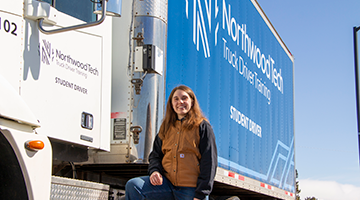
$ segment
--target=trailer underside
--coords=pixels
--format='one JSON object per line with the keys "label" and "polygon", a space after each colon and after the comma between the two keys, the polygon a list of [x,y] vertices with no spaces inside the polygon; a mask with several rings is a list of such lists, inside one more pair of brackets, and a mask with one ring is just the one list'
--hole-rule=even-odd
{"label": "trailer underside", "polygon": [[[57,165],[53,175],[69,177],[74,178],[108,184],[113,188],[124,189],[127,181],[132,178],[135,177],[147,175],[147,171],[148,165],[146,164],[97,164],[75,165],[74,169],[70,164],[64,163],[61,165]],[[242,200],[253,199],[258,200],[262,200],[277,199],[277,198],[260,193],[243,188],[224,183],[223,182],[215,181],[214,186],[212,193],[212,197],[225,196],[238,196]],[[76,169],[76,177],[72,177],[74,176],[73,170]]]}

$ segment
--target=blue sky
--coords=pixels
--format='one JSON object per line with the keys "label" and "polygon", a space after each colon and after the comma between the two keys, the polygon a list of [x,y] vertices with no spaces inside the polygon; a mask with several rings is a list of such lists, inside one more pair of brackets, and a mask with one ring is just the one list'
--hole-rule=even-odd
{"label": "blue sky", "polygon": [[295,57],[295,129],[296,165],[299,175],[300,187],[301,191],[301,200],[308,196],[314,196],[320,199],[360,199],[360,174],[356,110],[353,35],[353,26],[360,26],[360,0],[352,0],[338,1],[332,0],[258,0],[260,5],[287,46]]}

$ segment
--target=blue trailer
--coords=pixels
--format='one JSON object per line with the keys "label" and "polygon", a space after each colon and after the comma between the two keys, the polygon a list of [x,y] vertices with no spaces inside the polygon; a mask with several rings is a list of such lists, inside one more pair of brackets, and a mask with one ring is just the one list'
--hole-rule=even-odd
{"label": "blue trailer", "polygon": [[[256,1],[246,0],[237,0],[195,1],[173,1],[169,2],[167,55],[166,94],[170,93],[172,88],[179,84],[189,85],[196,93],[203,111],[210,121],[214,129],[218,151],[218,171],[215,185],[230,185],[244,189],[236,192],[240,197],[245,190],[261,193],[279,198],[294,199],[295,192],[294,117],[294,89],[293,76],[294,72],[293,57]],[[224,188],[215,186],[214,193],[220,192]]]}

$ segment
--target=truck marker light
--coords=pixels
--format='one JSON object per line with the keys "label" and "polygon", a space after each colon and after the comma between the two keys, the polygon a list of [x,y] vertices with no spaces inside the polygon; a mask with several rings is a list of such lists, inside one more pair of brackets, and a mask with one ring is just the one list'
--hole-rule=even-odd
{"label": "truck marker light", "polygon": [[25,148],[29,150],[35,151],[42,150],[44,147],[44,143],[42,141],[38,140],[33,140],[31,141],[27,141],[25,144]]}

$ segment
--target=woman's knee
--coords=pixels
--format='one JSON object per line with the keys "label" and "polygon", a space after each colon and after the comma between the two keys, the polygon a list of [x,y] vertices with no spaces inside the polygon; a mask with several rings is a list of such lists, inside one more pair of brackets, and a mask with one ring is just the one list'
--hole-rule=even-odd
{"label": "woman's knee", "polygon": [[138,177],[130,179],[126,184],[125,189],[125,190],[130,189],[139,188],[137,189],[143,188],[145,184],[148,184],[145,182],[150,182],[148,176],[144,176],[142,177]]}
{"label": "woman's knee", "polygon": [[133,178],[128,181],[125,186],[125,188],[126,190],[131,189],[133,189],[135,186],[140,187],[138,186],[143,185],[144,181],[139,177],[135,177],[137,178]]}

